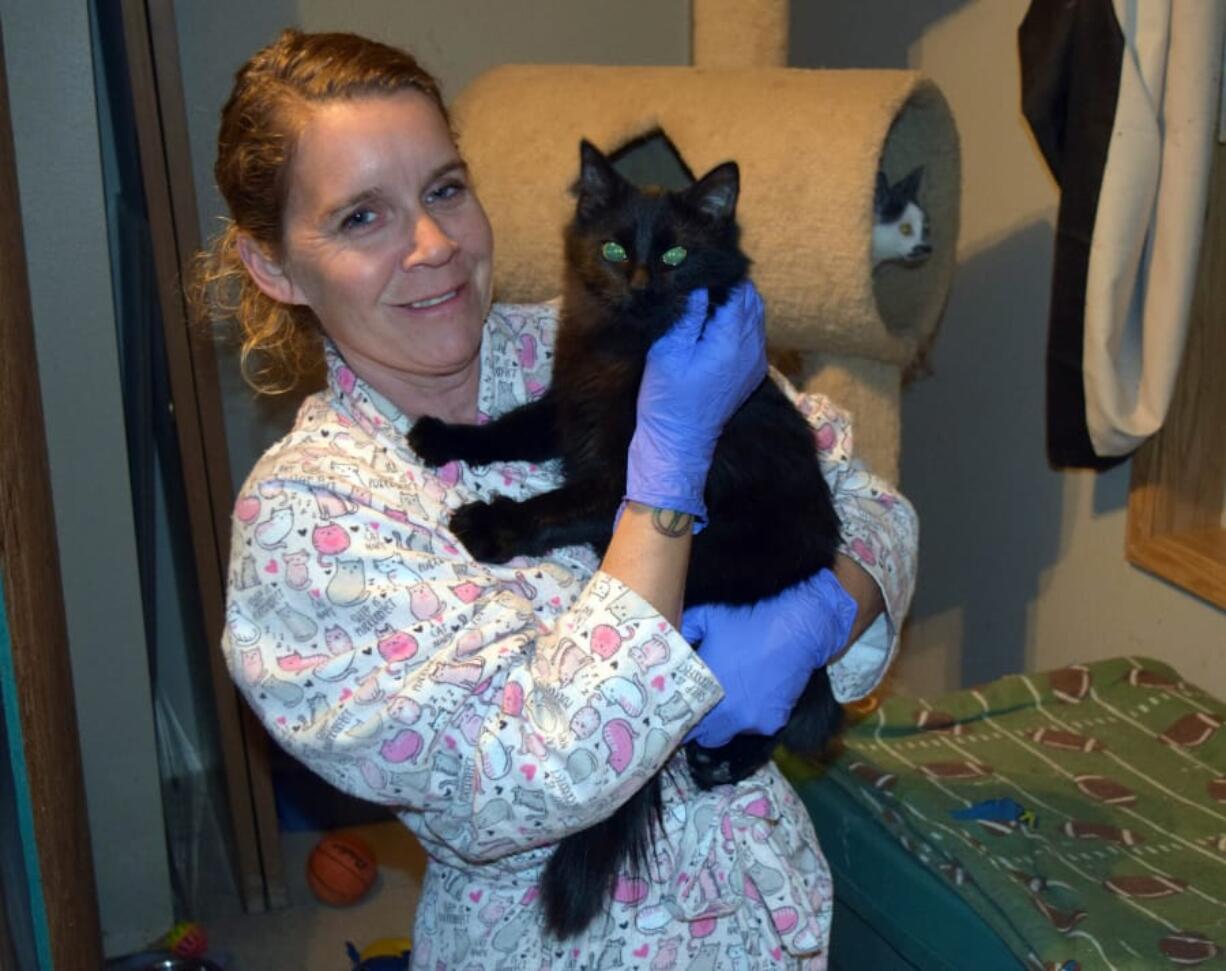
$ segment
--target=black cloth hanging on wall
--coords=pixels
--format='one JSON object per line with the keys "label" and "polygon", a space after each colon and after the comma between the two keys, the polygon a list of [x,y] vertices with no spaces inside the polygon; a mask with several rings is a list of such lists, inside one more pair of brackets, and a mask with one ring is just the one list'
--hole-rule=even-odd
{"label": "black cloth hanging on wall", "polygon": [[1033,0],[1019,29],[1023,113],[1061,190],[1050,301],[1046,366],[1046,426],[1048,459],[1054,466],[1105,469],[1123,462],[1128,456],[1097,456],[1087,428],[1083,367],[1085,294],[1091,243],[1114,124],[1125,41],[1110,0]]}

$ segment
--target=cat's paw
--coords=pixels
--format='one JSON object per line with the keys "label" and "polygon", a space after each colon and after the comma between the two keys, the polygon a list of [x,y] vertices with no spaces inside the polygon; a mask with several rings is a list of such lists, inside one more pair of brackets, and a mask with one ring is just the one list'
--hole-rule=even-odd
{"label": "cat's paw", "polygon": [[408,444],[427,467],[434,468],[440,467],[455,458],[450,427],[443,421],[433,416],[422,416],[415,421],[407,436]]}
{"label": "cat's paw", "polygon": [[519,503],[505,497],[497,497],[490,502],[473,502],[459,507],[451,517],[449,528],[476,560],[491,563],[502,563],[526,551],[523,547],[523,532],[518,526]]}
{"label": "cat's paw", "polygon": [[725,759],[720,758],[717,751],[703,748],[691,742],[686,748],[686,757],[690,772],[696,784],[703,790],[708,790],[720,784],[729,784],[733,782],[732,765]]}

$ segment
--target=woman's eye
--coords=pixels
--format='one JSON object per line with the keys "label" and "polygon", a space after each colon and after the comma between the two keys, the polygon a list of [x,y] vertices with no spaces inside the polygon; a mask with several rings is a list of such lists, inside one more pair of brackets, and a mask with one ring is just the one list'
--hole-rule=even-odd
{"label": "woman's eye", "polygon": [[430,192],[427,198],[429,202],[445,202],[453,200],[463,195],[466,191],[467,187],[463,182],[457,181],[448,181]]}
{"label": "woman's eye", "polygon": [[661,258],[664,263],[670,266],[675,267],[681,264],[685,259],[687,255],[687,250],[682,246],[674,246],[663,253]]}
{"label": "woman's eye", "polygon": [[603,244],[601,252],[604,259],[610,262],[615,263],[625,262],[628,258],[626,251],[621,245],[613,241],[608,241]]}
{"label": "woman's eye", "polygon": [[341,225],[341,230],[346,231],[357,229],[370,225],[376,219],[376,213],[371,209],[365,208],[354,211],[344,218]]}

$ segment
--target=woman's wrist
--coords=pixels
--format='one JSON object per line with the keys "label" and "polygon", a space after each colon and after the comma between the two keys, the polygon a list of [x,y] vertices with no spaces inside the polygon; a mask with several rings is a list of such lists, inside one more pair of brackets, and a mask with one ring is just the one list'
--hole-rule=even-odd
{"label": "woman's wrist", "polygon": [[688,450],[679,450],[651,433],[649,422],[639,422],[628,450],[625,498],[650,507],[675,510],[691,514],[698,523],[705,523],[706,513],[704,498],[706,481],[714,451],[715,440],[702,444],[691,442]]}
{"label": "woman's wrist", "polygon": [[686,533],[695,533],[699,531],[695,526],[696,520],[694,514],[679,509],[643,502],[625,497],[621,502],[615,515],[614,526],[615,529],[627,508],[632,506],[648,514],[655,529],[666,536],[679,536]]}
{"label": "woman's wrist", "polygon": [[844,554],[840,553],[836,555],[833,571],[843,590],[856,601],[857,611],[847,641],[832,660],[837,660],[869,627],[884,610],[885,604],[881,590],[874,578],[854,559]]}
{"label": "woman's wrist", "polygon": [[623,582],[646,600],[674,625],[679,624],[690,552],[693,518],[691,514],[647,505],[627,499],[619,510],[612,538],[601,565],[603,570]]}

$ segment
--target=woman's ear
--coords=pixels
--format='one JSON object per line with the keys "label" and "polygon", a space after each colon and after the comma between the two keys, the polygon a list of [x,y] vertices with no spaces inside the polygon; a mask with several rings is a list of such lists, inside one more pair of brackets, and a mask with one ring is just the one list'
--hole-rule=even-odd
{"label": "woman's ear", "polygon": [[239,233],[237,240],[237,248],[239,256],[255,284],[264,294],[281,303],[299,305],[305,302],[286,272],[282,263],[268,254],[252,237],[244,233]]}

